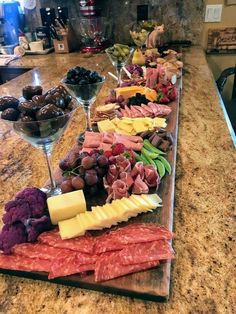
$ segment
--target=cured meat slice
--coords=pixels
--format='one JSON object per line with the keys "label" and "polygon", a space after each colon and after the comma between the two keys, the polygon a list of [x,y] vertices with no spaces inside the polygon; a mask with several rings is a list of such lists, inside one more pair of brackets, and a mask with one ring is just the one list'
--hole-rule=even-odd
{"label": "cured meat slice", "polygon": [[146,117],[145,112],[142,107],[141,107],[137,105],[133,106],[133,107],[140,112],[140,117],[145,117],[145,115]]}
{"label": "cured meat slice", "polygon": [[49,246],[45,244],[39,243],[21,243],[23,244],[18,244],[13,247],[12,252],[16,255],[18,255],[30,258],[40,258],[48,260],[54,260],[58,255],[61,257],[65,257],[69,255],[67,254],[71,254],[72,251],[67,249],[62,249]]}
{"label": "cured meat slice", "polygon": [[83,147],[95,148],[99,147],[100,144],[102,140],[102,136],[104,136],[100,133],[94,132],[90,132],[86,131],[85,133],[85,137],[83,145]]}
{"label": "cured meat slice", "polygon": [[57,259],[52,263],[50,271],[48,278],[51,279],[58,277],[68,276],[74,274],[86,271],[93,270],[94,270],[94,268],[95,264],[81,264],[78,259],[76,252],[74,252],[65,258]]}
{"label": "cured meat slice", "polygon": [[103,150],[104,152],[107,151],[111,150],[111,144],[101,142],[98,148]]}
{"label": "cured meat slice", "polygon": [[153,110],[152,112],[151,108],[148,107],[150,106],[143,104],[141,104],[141,107],[145,110],[146,114],[146,116],[150,117],[154,117]]}
{"label": "cured meat slice", "polygon": [[101,134],[103,135],[102,137],[103,139],[102,138],[103,143],[112,144],[113,144],[114,140],[114,136],[113,133],[111,133],[105,132]]}
{"label": "cured meat slice", "polygon": [[24,271],[36,271],[49,272],[51,267],[51,261],[37,258],[38,259],[34,259],[16,255],[10,254],[12,255],[5,255],[0,253],[0,268],[5,269],[15,270]]}
{"label": "cured meat slice", "polygon": [[119,173],[124,172],[130,172],[131,170],[131,164],[129,160],[124,156],[122,155],[117,155],[119,156],[115,156],[116,160],[116,165],[119,171]]}
{"label": "cured meat slice", "polygon": [[143,147],[143,143],[135,143],[129,140],[125,139],[124,139],[122,143],[125,145],[126,149],[130,150],[141,151],[142,147]]}
{"label": "cured meat slice", "polygon": [[174,252],[169,242],[165,240],[159,240],[157,241],[149,242],[130,245],[125,248],[119,253],[120,259],[122,264],[127,265],[136,264],[153,261],[163,260],[170,259],[174,258]]}
{"label": "cured meat slice", "polygon": [[98,282],[109,280],[115,278],[132,273],[151,268],[156,266],[159,265],[159,261],[155,261],[144,263],[133,265],[122,265],[118,254],[116,253],[112,253],[109,255],[105,255],[105,256],[98,259],[95,266],[95,281]]}
{"label": "cured meat slice", "polygon": [[128,225],[124,227],[116,229],[97,237],[96,240],[94,251],[95,254],[100,254],[106,252],[120,250],[124,248],[128,244],[141,243],[146,242],[150,242],[160,240],[171,240],[173,235],[169,230],[162,226],[154,224],[138,223]]}
{"label": "cured meat slice", "polygon": [[124,181],[128,187],[128,189],[133,185],[134,181],[130,173],[125,172],[121,172],[120,175],[120,180]]}
{"label": "cured meat slice", "polygon": [[59,232],[43,232],[38,238],[39,242],[46,244],[47,244],[54,247],[68,249],[74,251],[82,252],[90,254],[93,254],[94,247],[95,243],[95,241],[94,237],[87,235],[78,237],[73,239],[63,240],[61,238]]}
{"label": "cured meat slice", "polygon": [[73,251],[68,249],[64,249],[52,247],[41,243],[25,243],[23,244],[15,245],[13,249],[13,253],[16,255],[22,256],[34,259],[40,258],[41,259],[49,260],[54,261],[58,259],[64,259],[71,255],[76,254],[76,256],[78,263],[82,265],[87,264],[95,263],[97,258],[97,256],[85,253]]}
{"label": "cured meat slice", "polygon": [[128,191],[128,187],[126,183],[124,181],[120,180],[116,180],[112,185],[113,200],[114,199],[120,199],[124,197],[128,197],[129,195]]}
{"label": "cured meat slice", "polygon": [[155,117],[158,116],[159,110],[156,106],[156,104],[151,102],[150,102],[146,105],[148,105],[151,110],[152,110]]}
{"label": "cured meat slice", "polygon": [[153,166],[154,165],[145,165],[144,168],[145,178],[144,180],[148,187],[154,187],[158,186],[160,182],[160,178],[156,170]]}
{"label": "cured meat slice", "polygon": [[115,133],[114,132],[114,136],[115,142],[122,143],[123,138],[124,139],[127,139],[135,143],[141,142],[140,143],[144,142],[143,141],[143,138],[141,136],[129,135],[121,134],[123,135]]}
{"label": "cured meat slice", "polygon": [[138,175],[135,180],[134,183],[132,190],[132,193],[137,194],[147,194],[149,192],[149,188],[147,184],[142,180],[140,175],[138,173]]}
{"label": "cured meat slice", "polygon": [[125,109],[121,108],[119,110],[122,115],[122,117],[128,117],[128,115]]}
{"label": "cured meat slice", "polygon": [[118,179],[119,172],[117,166],[115,164],[111,164],[110,166],[109,164],[108,172],[106,176],[106,185],[111,186],[114,181]]}
{"label": "cured meat slice", "polygon": [[139,117],[141,116],[140,112],[133,106],[131,106],[130,109],[132,113],[132,118]]}
{"label": "cured meat slice", "polygon": [[167,105],[155,104],[155,105],[159,112],[159,115],[157,116],[167,116],[171,113],[172,109],[168,106]]}
{"label": "cured meat slice", "polygon": [[128,117],[132,118],[132,112],[126,104],[124,108],[124,109],[126,112]]}
{"label": "cured meat slice", "polygon": [[142,161],[138,162],[136,162],[131,172],[131,176],[134,178],[138,177],[136,176],[139,175],[140,175],[141,179],[144,179],[144,165]]}

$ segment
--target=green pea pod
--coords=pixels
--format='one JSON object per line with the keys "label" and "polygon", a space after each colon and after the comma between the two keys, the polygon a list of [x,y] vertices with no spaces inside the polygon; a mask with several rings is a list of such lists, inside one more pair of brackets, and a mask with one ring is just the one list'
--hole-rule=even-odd
{"label": "green pea pod", "polygon": [[142,161],[143,162],[142,158],[141,157],[138,153],[135,153],[135,159],[137,162]]}
{"label": "green pea pod", "polygon": [[165,167],[161,161],[159,160],[154,160],[155,164],[156,164],[158,173],[160,177],[161,178],[165,176]]}
{"label": "green pea pod", "polygon": [[118,46],[123,49],[129,49],[129,46],[127,45],[116,43],[118,44],[114,44],[114,47],[117,47]]}
{"label": "green pea pod", "polygon": [[166,155],[166,153],[158,149],[149,142],[149,140],[145,139],[143,142],[143,144],[144,148],[145,148],[150,151],[157,154]]}
{"label": "green pea pod", "polygon": [[144,147],[142,147],[141,152],[146,156],[147,156],[152,159],[156,159],[159,154],[152,152]]}
{"label": "green pea pod", "polygon": [[145,157],[142,153],[140,156],[140,157],[142,160],[144,164],[150,164],[150,163],[146,157],[146,155]]}
{"label": "green pea pod", "polygon": [[144,153],[146,152],[142,152],[141,155],[141,156],[145,156],[143,157],[147,160],[148,164],[149,164],[153,165],[156,170],[157,168],[157,167],[155,163],[149,156]]}
{"label": "green pea pod", "polygon": [[157,158],[162,162],[165,168],[169,175],[170,173],[171,175],[171,166],[169,162],[162,156],[159,155]]}

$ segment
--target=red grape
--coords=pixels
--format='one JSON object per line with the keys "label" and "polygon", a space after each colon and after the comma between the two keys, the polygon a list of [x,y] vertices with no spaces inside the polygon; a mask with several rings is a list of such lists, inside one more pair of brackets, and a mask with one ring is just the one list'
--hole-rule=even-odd
{"label": "red grape", "polygon": [[98,180],[98,178],[97,174],[94,174],[86,172],[85,176],[85,180],[86,184],[92,186],[96,184],[97,184]]}
{"label": "red grape", "polygon": [[72,185],[72,180],[70,179],[66,179],[68,180],[63,181],[60,186],[62,193],[65,193],[72,192],[74,189]]}
{"label": "red grape", "polygon": [[77,176],[73,178],[72,181],[72,185],[74,189],[79,190],[84,188],[85,183],[83,179],[79,176]]}
{"label": "red grape", "polygon": [[87,170],[88,169],[92,168],[94,165],[94,158],[90,156],[87,156],[83,158],[81,162],[82,167]]}
{"label": "red grape", "polygon": [[100,167],[106,167],[108,164],[108,159],[105,155],[101,155],[97,158],[97,162]]}

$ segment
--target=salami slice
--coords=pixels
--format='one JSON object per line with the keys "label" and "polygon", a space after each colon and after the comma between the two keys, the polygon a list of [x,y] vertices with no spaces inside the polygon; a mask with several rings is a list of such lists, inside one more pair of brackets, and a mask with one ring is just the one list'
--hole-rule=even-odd
{"label": "salami slice", "polygon": [[56,260],[52,263],[50,272],[48,278],[51,279],[70,275],[78,273],[87,271],[94,270],[95,266],[95,263],[91,264],[87,263],[88,264],[81,265],[78,260],[78,257],[76,252],[72,252],[70,255],[65,258],[58,259]]}
{"label": "salami slice", "polygon": [[122,264],[127,265],[137,264],[147,262],[170,259],[174,258],[174,252],[169,242],[164,240],[160,240],[158,241],[142,243],[141,243],[130,245],[125,248],[121,251],[120,250],[119,256]]}
{"label": "salami slice", "polygon": [[13,249],[13,254],[31,258],[41,258],[43,259],[55,261],[55,260],[60,259],[66,258],[71,255],[76,254],[76,256],[78,263],[82,265],[87,264],[95,263],[97,259],[97,256],[85,253],[72,251],[72,250],[56,248],[57,247],[53,247],[40,243],[25,243],[23,244],[15,245]]}
{"label": "salami slice", "polygon": [[39,242],[49,245],[54,247],[67,249],[71,250],[85,253],[92,254],[94,250],[94,246],[95,242],[94,237],[87,235],[67,240],[62,240],[60,236],[59,232],[43,232],[38,238]]}
{"label": "salami slice", "polygon": [[126,247],[126,245],[131,244],[156,241],[159,240],[172,240],[172,234],[169,230],[164,227],[155,224],[135,223],[137,224],[133,224],[120,228],[116,229],[108,233],[106,233],[96,238],[95,250],[95,254],[103,253],[109,251],[113,251],[120,250]]}
{"label": "salami slice", "polygon": [[34,271],[45,272],[49,272],[51,267],[51,261],[37,258],[38,259],[34,259],[16,255],[10,254],[12,255],[8,255],[0,254],[0,268],[5,269],[15,270],[24,271]]}
{"label": "salami slice", "polygon": [[115,278],[132,273],[151,268],[156,266],[159,265],[159,261],[155,261],[143,263],[132,265],[122,265],[119,257],[119,253],[115,252],[108,254],[106,254],[98,259],[95,266],[95,281],[98,282],[109,280]]}

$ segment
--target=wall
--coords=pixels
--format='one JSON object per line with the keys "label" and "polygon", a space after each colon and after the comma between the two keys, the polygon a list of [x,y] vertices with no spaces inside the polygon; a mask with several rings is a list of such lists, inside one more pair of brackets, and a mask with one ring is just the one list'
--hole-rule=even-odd
{"label": "wall", "polygon": [[[235,27],[236,27],[236,5],[226,6],[224,0],[206,0],[205,3],[208,4],[223,4],[222,17],[221,22],[213,23],[204,23],[203,26],[201,40],[201,44],[205,49],[207,45],[207,39],[208,29],[213,28]],[[205,9],[204,12],[205,14]]]}
{"label": "wall", "polygon": [[[236,27],[236,5],[228,6],[224,5],[225,1],[223,0],[206,0],[206,4],[223,4],[222,16],[221,22],[215,23],[204,23],[203,28],[201,44],[204,49],[207,45],[207,37],[208,29],[213,28]],[[216,79],[218,78],[223,70],[229,67],[234,67],[236,64],[236,55],[234,54],[217,55],[209,54],[207,56],[207,60],[214,77]],[[233,80],[233,75],[227,81],[223,92],[222,97],[225,102],[229,102],[231,98],[232,94]]]}
{"label": "wall", "polygon": [[[167,27],[164,40],[179,39],[187,39],[192,40],[194,44],[199,44],[201,41],[201,35],[203,24],[203,13],[204,1],[202,0],[151,0],[142,1],[138,0],[114,0],[110,1],[106,0],[100,0],[100,4],[102,8],[103,13],[108,16],[113,24],[113,35],[114,41],[118,42],[131,43],[131,39],[129,33],[129,29],[136,19],[136,7],[140,4],[148,4],[150,9],[149,17],[155,19],[161,23],[164,23]],[[32,11],[26,11],[26,18],[31,30],[36,26],[40,26],[40,20],[39,7],[55,7],[58,5],[68,6],[70,13],[70,17],[74,18],[73,23],[76,29],[78,29],[79,15],[79,0],[66,0],[62,1],[50,0],[37,0],[37,8]]]}

